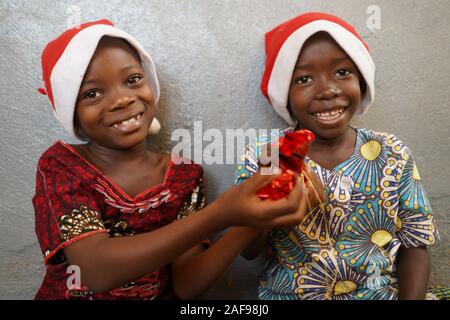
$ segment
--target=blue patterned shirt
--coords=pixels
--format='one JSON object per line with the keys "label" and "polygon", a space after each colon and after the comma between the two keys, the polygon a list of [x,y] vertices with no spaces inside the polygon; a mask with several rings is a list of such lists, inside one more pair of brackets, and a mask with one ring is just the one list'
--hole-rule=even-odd
{"label": "blue patterned shirt", "polygon": [[[292,228],[272,230],[269,235],[270,250],[269,257],[261,277],[259,289],[259,299],[397,299],[398,292],[395,261],[400,247],[417,247],[435,244],[438,233],[434,224],[432,210],[415,163],[410,151],[395,135],[364,129],[357,129],[357,136],[355,150],[349,158],[331,170],[324,169],[306,156],[305,161],[319,178],[325,187],[326,199],[324,209],[317,207],[309,211],[300,225]],[[249,146],[240,160],[236,174],[235,184],[240,184],[259,170],[258,161],[263,144],[276,142],[286,131],[293,129],[289,128],[267,136],[259,137],[255,145]]]}

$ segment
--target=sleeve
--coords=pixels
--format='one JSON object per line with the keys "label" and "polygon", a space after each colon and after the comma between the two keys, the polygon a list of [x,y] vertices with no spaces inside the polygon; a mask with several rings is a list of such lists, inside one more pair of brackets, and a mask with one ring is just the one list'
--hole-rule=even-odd
{"label": "sleeve", "polygon": [[260,150],[260,145],[258,142],[253,146],[247,146],[244,153],[240,156],[235,174],[234,185],[238,185],[250,178],[260,170],[259,166],[258,161]]}
{"label": "sleeve", "polygon": [[32,202],[35,210],[35,228],[38,240],[42,251],[44,255],[44,260],[46,264],[58,264],[66,261],[63,251],[64,248],[75,242],[91,235],[103,232],[107,232],[105,228],[97,205],[89,191],[83,189],[81,179],[56,161],[39,161],[37,169],[36,184],[36,192]]}
{"label": "sleeve", "polygon": [[200,210],[205,207],[206,203],[203,184],[203,179],[199,178],[197,183],[194,188],[192,192],[182,206],[178,214],[178,219],[181,219],[185,217],[195,213],[196,211]]}
{"label": "sleeve", "polygon": [[[203,181],[202,175],[198,179],[196,184],[192,192],[182,206],[179,212],[177,219],[182,219],[190,215],[194,214],[198,211],[205,207],[206,201],[204,190]],[[211,246],[212,242],[208,239],[205,239],[200,242],[203,246],[204,250]]]}
{"label": "sleeve", "polygon": [[415,162],[409,150],[407,150],[407,161],[402,173],[399,183],[399,208],[396,222],[397,228],[397,235],[401,242],[402,246],[407,247],[414,247],[434,245],[439,239],[439,234],[435,225],[432,210],[418,170]]}

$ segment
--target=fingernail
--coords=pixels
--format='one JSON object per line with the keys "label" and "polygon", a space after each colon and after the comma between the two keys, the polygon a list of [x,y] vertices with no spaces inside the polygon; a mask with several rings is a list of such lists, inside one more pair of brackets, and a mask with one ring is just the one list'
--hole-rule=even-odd
{"label": "fingernail", "polygon": [[274,167],[276,166],[272,167],[271,168],[271,172],[276,175],[280,174],[281,173],[281,169],[278,167]]}

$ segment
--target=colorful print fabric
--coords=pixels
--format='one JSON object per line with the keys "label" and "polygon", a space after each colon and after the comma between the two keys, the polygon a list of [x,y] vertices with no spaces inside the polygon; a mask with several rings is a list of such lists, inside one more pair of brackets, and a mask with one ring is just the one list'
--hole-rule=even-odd
{"label": "colorful print fabric", "polygon": [[[398,251],[401,246],[407,247],[429,246],[436,242],[438,235],[433,219],[432,210],[421,180],[419,172],[409,149],[393,135],[364,129],[356,129],[358,134],[355,149],[351,157],[331,170],[324,169],[306,156],[305,161],[325,186],[326,198],[324,209],[317,207],[308,212],[300,225],[292,228],[272,230],[269,236],[270,249],[268,261],[261,277],[259,292],[259,299],[397,299],[397,284],[395,264]],[[235,183],[240,184],[259,170],[258,160],[263,144],[275,142],[287,130],[279,130],[266,136],[260,137],[256,144],[247,148],[238,166]]]}
{"label": "colorful print fabric", "polygon": [[33,201],[35,216],[36,233],[44,258],[46,273],[42,284],[35,298],[40,299],[158,299],[175,298],[170,283],[170,264],[119,288],[103,293],[95,294],[82,284],[79,288],[68,288],[67,281],[72,274],[68,272],[69,264],[64,255],[64,248],[75,242],[98,233],[105,233],[112,237],[125,237],[151,231],[194,213],[205,205],[205,199],[202,187],[202,167],[192,163],[175,164],[171,162],[162,183],[152,187],[134,197],[130,197],[119,187],[83,158],[71,146],[59,141],[44,152],[37,165],[36,191]]}

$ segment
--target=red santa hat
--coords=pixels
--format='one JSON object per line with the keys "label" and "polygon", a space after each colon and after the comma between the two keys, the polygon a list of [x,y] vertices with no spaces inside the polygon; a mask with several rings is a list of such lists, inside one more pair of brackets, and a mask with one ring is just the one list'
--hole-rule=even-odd
{"label": "red santa hat", "polygon": [[[78,138],[74,129],[74,115],[75,107],[81,83],[88,66],[101,38],[107,36],[121,38],[125,40],[136,49],[140,56],[143,69],[147,76],[157,103],[159,99],[160,93],[158,80],[154,63],[150,56],[134,37],[123,31],[115,27],[109,20],[104,19],[102,20],[86,23],[75,27],[68,30],[52,41],[48,43],[43,52],[41,60],[42,66],[43,78],[45,89],[39,87],[38,91],[47,95],[52,105],[55,116],[69,133]],[[160,123],[155,117],[148,132],[153,133],[157,133],[160,128]]]}
{"label": "red santa hat", "polygon": [[351,58],[358,68],[367,85],[367,89],[361,100],[361,105],[356,114],[361,115],[365,113],[373,102],[374,98],[374,85],[375,65],[371,57],[368,46],[353,27],[338,17],[323,13],[311,12],[296,17],[276,27],[265,35],[266,63],[261,85],[261,90],[280,116],[291,125],[295,124],[287,109],[289,88],[294,68],[303,45],[308,38],[321,31],[327,32]]}

